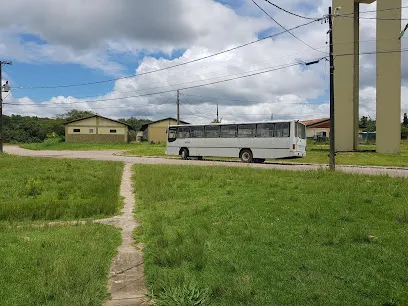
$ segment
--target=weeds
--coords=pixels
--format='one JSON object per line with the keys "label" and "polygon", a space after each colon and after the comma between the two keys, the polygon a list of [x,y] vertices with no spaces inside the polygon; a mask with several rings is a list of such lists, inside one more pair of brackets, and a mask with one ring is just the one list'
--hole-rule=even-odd
{"label": "weeds", "polygon": [[123,166],[121,163],[80,160],[54,160],[0,155],[0,189],[2,193],[0,197],[0,220],[42,220],[65,219],[76,219],[107,216],[119,214],[122,202],[119,196],[119,190]]}
{"label": "weeds", "polygon": [[[136,214],[143,225],[143,233],[135,233],[137,239],[145,244],[145,271],[150,290],[154,292],[161,305],[194,305],[191,296],[198,296],[192,293],[208,288],[207,305],[236,305],[381,305],[390,299],[389,292],[400,305],[408,304],[406,292],[406,266],[405,255],[408,251],[405,234],[408,230],[408,211],[405,203],[397,194],[403,195],[408,193],[407,180],[384,177],[370,177],[322,171],[316,172],[286,172],[242,168],[191,167],[136,165],[134,169],[137,198]],[[193,278],[201,290],[186,289],[187,282]],[[389,186],[394,186],[391,193]]]}

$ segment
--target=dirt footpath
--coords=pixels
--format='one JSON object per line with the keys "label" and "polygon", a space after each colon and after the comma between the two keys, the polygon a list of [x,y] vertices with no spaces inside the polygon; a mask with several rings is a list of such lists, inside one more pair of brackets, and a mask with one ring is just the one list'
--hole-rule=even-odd
{"label": "dirt footpath", "polygon": [[[239,162],[231,162],[188,160],[161,158],[120,156],[121,151],[116,151],[110,150],[104,151],[100,150],[96,151],[42,151],[27,150],[16,146],[5,146],[5,152],[11,154],[23,156],[59,158],[75,158],[96,160],[119,161],[132,164],[155,164],[178,165],[213,166],[223,166],[246,167],[269,169],[275,169],[297,171],[303,171],[323,169],[327,169],[328,165],[306,164],[280,164],[276,163],[254,164],[247,164]],[[337,166],[336,170],[341,172],[374,175],[387,175],[395,177],[408,177],[408,168],[404,168],[353,166]]]}

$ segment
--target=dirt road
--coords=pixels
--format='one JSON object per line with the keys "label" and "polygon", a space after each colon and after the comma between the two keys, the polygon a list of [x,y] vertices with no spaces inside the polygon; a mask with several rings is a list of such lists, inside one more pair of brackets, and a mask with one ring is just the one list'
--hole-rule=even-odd
{"label": "dirt road", "polygon": [[[327,165],[303,164],[296,165],[288,164],[269,163],[261,164],[247,164],[239,162],[232,162],[188,160],[174,159],[151,157],[136,157],[124,156],[118,155],[123,151],[114,151],[110,150],[104,151],[101,150],[97,151],[42,151],[27,150],[16,146],[5,146],[5,152],[11,154],[23,156],[57,158],[73,158],[97,160],[116,161],[122,161],[126,163],[137,164],[156,164],[179,165],[212,166],[226,166],[245,167],[299,171],[303,171],[323,169],[327,169]],[[404,168],[353,166],[337,166],[335,170],[350,173],[354,173],[372,175],[387,175],[395,177],[408,177],[408,168]]]}

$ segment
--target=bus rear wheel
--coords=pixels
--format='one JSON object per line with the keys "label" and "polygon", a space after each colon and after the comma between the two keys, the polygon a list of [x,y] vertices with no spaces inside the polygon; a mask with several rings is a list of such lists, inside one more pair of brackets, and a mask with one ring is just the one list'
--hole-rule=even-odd
{"label": "bus rear wheel", "polygon": [[184,148],[182,148],[180,154],[182,159],[187,160],[189,156],[189,152],[188,149]]}
{"label": "bus rear wheel", "polygon": [[241,161],[247,163],[252,163],[253,159],[253,156],[251,151],[247,149],[245,149],[241,151],[240,156]]}

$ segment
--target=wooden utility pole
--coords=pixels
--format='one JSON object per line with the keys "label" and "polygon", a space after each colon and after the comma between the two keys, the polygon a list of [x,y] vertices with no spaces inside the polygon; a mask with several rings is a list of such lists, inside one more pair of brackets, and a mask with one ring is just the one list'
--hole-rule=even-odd
{"label": "wooden utility pole", "polygon": [[328,14],[329,22],[329,28],[330,60],[330,158],[329,167],[331,171],[335,171],[335,133],[334,98],[334,72],[333,39],[333,34],[332,13],[332,9],[333,8],[329,7],[329,16]]}
{"label": "wooden utility pole", "polygon": [[177,125],[180,125],[180,92],[181,91],[177,90]]}
{"label": "wooden utility pole", "polygon": [[[5,86],[1,85],[2,75],[2,66],[5,64],[11,65],[12,63],[8,61],[0,61],[0,153],[4,152],[3,151],[3,142],[4,138],[3,127],[3,100],[2,96],[3,90],[4,89],[7,91],[10,89]],[[7,82],[6,85],[8,85]]]}
{"label": "wooden utility pole", "polygon": [[219,106],[217,102],[217,115],[216,120],[218,124],[219,122]]}

